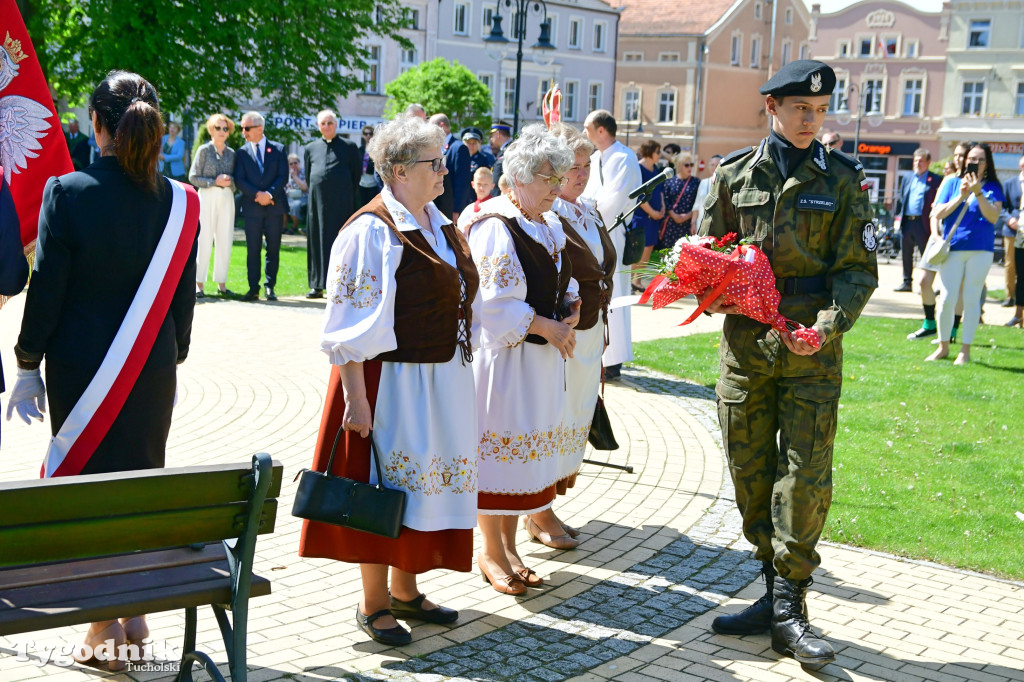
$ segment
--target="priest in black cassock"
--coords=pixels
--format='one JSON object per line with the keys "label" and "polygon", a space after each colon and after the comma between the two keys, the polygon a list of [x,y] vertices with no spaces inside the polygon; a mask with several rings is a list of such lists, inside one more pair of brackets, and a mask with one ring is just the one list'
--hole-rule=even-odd
{"label": "priest in black cassock", "polygon": [[305,298],[323,298],[330,255],[334,239],[347,220],[359,206],[359,185],[362,168],[361,153],[354,143],[337,136],[338,119],[332,111],[326,109],[318,114],[317,121],[322,137],[307,144],[304,149],[304,171],[309,190],[307,226],[307,265],[310,290]]}

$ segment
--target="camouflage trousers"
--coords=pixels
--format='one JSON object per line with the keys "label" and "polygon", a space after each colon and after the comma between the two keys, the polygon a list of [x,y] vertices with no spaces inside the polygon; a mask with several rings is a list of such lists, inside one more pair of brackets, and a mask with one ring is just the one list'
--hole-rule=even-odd
{"label": "camouflage trousers", "polygon": [[722,375],[716,387],[719,417],[745,536],[756,548],[756,559],[772,562],[781,577],[797,580],[808,578],[821,561],[816,549],[832,499],[832,457],[842,376],[770,376],[723,365]]}

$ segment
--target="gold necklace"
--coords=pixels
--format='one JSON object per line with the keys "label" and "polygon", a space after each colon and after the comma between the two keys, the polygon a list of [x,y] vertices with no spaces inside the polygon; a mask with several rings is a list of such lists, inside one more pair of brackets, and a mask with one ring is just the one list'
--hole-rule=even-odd
{"label": "gold necklace", "polygon": [[[534,219],[521,205],[513,195],[511,189],[506,195],[510,201],[523,215],[528,221],[535,223],[546,224],[542,219]],[[560,251],[555,244],[553,245],[554,251],[550,252],[549,253],[555,263],[558,263]]]}

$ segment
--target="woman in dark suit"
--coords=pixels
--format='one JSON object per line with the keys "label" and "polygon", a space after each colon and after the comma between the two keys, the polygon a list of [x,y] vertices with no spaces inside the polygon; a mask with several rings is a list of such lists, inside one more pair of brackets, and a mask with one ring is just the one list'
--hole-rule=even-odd
{"label": "woman in dark suit", "polygon": [[[152,346],[126,400],[95,449],[84,455],[84,465],[63,469],[78,441],[73,441],[57,468],[53,468],[54,445],[47,454],[46,475],[91,474],[163,467],[176,383],[176,365],[187,357],[193,313],[198,204],[193,191],[160,176],[156,169],[163,128],[156,91],[145,79],[133,73],[114,71],[97,87],[90,100],[91,119],[102,157],[85,170],[53,178],[46,184],[40,215],[35,267],[28,292],[16,353],[19,372],[11,403],[25,421],[42,418],[46,394],[38,367],[45,356],[53,435],[59,440],[66,419],[78,419],[84,407],[76,407],[88,386],[94,392],[108,370],[100,365],[119,356],[114,340],[126,318],[136,319],[133,302],[148,299],[142,282],[152,261],[163,279],[162,287],[173,292],[169,308],[160,320]],[[144,616],[91,624],[86,644],[137,642],[149,635]],[[177,235],[175,257],[165,266],[157,247],[165,231]],[[171,214],[174,201],[180,205],[194,203],[195,210]],[[145,350],[144,333],[131,341],[134,348]],[[111,414],[97,409],[88,423]],[[113,660],[109,666],[112,670],[124,668],[125,661]]]}

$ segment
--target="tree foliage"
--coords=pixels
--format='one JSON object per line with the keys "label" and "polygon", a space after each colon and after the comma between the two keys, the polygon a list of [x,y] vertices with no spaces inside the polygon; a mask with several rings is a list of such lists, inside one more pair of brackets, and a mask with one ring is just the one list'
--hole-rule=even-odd
{"label": "tree foliage", "polygon": [[442,58],[436,58],[407,71],[386,85],[385,92],[390,97],[384,116],[392,118],[403,112],[409,104],[418,103],[424,106],[429,114],[444,113],[449,116],[453,131],[465,126],[477,126],[487,131],[491,123],[490,111],[492,107],[491,94],[488,88],[469,70],[458,62],[450,62]]}
{"label": "tree foliage", "polygon": [[407,47],[408,43],[397,32],[406,24],[399,0],[173,0],[17,0],[54,93],[73,105],[80,104],[112,68],[136,71],[156,85],[164,111],[189,112],[199,121],[215,111],[234,111],[246,102],[261,102],[264,109],[291,116],[334,106],[338,99],[361,87],[367,52],[359,45],[370,36],[390,37]]}

